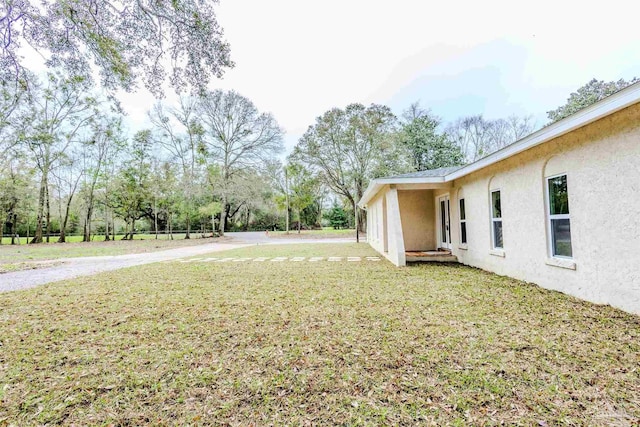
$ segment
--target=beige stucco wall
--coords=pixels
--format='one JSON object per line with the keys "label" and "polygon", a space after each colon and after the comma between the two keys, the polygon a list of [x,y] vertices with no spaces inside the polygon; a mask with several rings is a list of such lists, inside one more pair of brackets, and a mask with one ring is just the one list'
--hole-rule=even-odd
{"label": "beige stucco wall", "polygon": [[435,224],[435,208],[433,190],[399,190],[398,193],[401,221],[405,250],[409,251],[434,250],[436,247]]}
{"label": "beige stucco wall", "polygon": [[381,253],[386,252],[385,243],[385,227],[386,221],[385,212],[383,206],[384,192],[380,192],[377,196],[370,201],[367,207],[367,241],[374,249]]}
{"label": "beige stucco wall", "polygon": [[[463,263],[535,283],[546,288],[557,290],[598,303],[606,303],[640,314],[640,182],[640,106],[636,105],[544,144],[455,181],[451,194],[452,237],[454,254]],[[567,173],[568,185],[574,270],[553,265],[549,256],[545,194],[545,176]],[[504,248],[504,254],[491,251],[489,190],[501,189]],[[467,216],[467,249],[462,249],[459,243],[459,190],[464,193]]]}

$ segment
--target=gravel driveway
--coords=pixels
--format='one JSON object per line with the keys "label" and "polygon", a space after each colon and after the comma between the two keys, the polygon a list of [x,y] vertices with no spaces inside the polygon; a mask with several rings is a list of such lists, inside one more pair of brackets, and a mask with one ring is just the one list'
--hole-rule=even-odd
{"label": "gravel driveway", "polygon": [[325,243],[352,242],[356,240],[347,238],[333,239],[306,239],[302,240],[294,238],[290,239],[284,238],[270,239],[262,232],[246,232],[244,233],[226,233],[232,240],[224,242],[203,244],[172,249],[155,252],[112,256],[84,257],[60,259],[61,264],[51,267],[32,270],[25,270],[0,274],[0,291],[11,291],[34,287],[44,284],[134,266],[177,259],[249,246],[265,244]]}

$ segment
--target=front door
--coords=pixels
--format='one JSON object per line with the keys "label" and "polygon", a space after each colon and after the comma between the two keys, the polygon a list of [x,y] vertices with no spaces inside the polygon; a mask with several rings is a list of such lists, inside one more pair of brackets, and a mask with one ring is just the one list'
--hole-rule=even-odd
{"label": "front door", "polygon": [[449,195],[438,197],[438,216],[439,230],[438,234],[439,244],[439,248],[451,249],[451,241],[450,218],[450,204]]}

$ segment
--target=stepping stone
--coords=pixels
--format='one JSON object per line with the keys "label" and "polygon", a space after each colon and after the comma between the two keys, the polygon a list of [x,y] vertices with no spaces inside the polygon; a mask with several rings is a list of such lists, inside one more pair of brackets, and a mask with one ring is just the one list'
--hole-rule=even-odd
{"label": "stepping stone", "polygon": [[382,260],[378,257],[367,257],[365,258],[369,261],[379,261]]}
{"label": "stepping stone", "polygon": [[236,259],[235,259],[231,262],[245,262],[251,260],[251,258],[238,258]]}
{"label": "stepping stone", "polygon": [[272,259],[271,258],[271,262],[282,262],[287,260],[289,258],[285,257],[277,257]]}
{"label": "stepping stone", "polygon": [[311,257],[309,260],[309,262],[318,262],[324,260],[324,257]]}
{"label": "stepping stone", "polygon": [[361,261],[361,257],[349,257],[348,256],[347,261],[352,262],[357,262]]}
{"label": "stepping stone", "polygon": [[290,259],[292,260],[290,261],[295,262],[300,262],[305,260],[305,257],[294,257]]}
{"label": "stepping stone", "polygon": [[185,263],[195,262],[200,260],[203,258],[191,258],[193,259],[180,260],[180,262]]}
{"label": "stepping stone", "polygon": [[234,257],[229,257],[231,258],[223,258],[216,261],[214,262],[227,262],[231,261],[235,259]]}
{"label": "stepping stone", "polygon": [[219,258],[213,257],[209,258],[205,258],[200,262],[211,262],[216,260]]}
{"label": "stepping stone", "polygon": [[328,261],[333,262],[337,262],[342,260],[344,258],[342,257],[330,257],[329,256]]}
{"label": "stepping stone", "polygon": [[255,262],[263,262],[269,259],[269,257],[259,257],[252,260]]}

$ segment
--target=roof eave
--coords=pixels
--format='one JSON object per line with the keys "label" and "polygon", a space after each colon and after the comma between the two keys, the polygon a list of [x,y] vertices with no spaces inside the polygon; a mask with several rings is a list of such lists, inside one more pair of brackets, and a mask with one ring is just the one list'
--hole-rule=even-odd
{"label": "roof eave", "polygon": [[359,207],[364,208],[371,199],[379,192],[381,188],[387,185],[417,184],[431,184],[429,183],[437,184],[446,182],[444,176],[437,177],[422,177],[388,178],[381,178],[372,180],[368,186],[359,202],[357,203]]}

